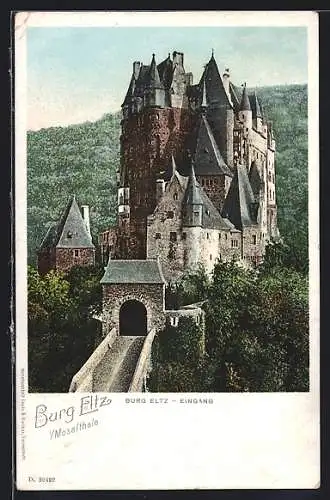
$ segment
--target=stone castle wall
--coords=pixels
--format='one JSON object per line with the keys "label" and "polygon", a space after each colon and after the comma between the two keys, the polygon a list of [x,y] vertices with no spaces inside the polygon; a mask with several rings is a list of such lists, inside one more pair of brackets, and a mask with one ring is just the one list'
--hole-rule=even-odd
{"label": "stone castle wall", "polygon": [[120,308],[127,300],[135,300],[139,301],[145,306],[147,313],[147,329],[149,332],[152,328],[161,329],[165,320],[164,312],[165,308],[165,294],[164,289],[165,285],[161,284],[129,284],[103,284],[103,336],[107,335],[112,328],[118,329],[119,323]]}

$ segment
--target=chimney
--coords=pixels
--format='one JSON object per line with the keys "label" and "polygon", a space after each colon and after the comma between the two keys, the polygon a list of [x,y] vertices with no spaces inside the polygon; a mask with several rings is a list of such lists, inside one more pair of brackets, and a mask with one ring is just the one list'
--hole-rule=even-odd
{"label": "chimney", "polygon": [[89,206],[87,205],[83,205],[81,206],[83,219],[85,223],[87,230],[90,236],[91,236],[90,225],[89,208]]}
{"label": "chimney", "polygon": [[174,51],[173,54],[173,65],[177,64],[182,67],[183,67],[183,64],[184,54],[180,52]]}
{"label": "chimney", "polygon": [[138,78],[139,73],[141,65],[141,62],[137,61],[136,61],[134,62],[133,63],[133,73],[135,80]]}
{"label": "chimney", "polygon": [[162,179],[157,179],[156,182],[156,200],[157,204],[158,202],[164,193],[165,191],[165,181]]}

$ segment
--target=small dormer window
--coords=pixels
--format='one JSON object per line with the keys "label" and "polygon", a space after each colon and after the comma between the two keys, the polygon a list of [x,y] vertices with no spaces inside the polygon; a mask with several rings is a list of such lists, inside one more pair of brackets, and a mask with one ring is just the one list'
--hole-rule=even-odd
{"label": "small dormer window", "polygon": [[67,234],[67,238],[71,239],[72,237],[73,236],[71,231],[68,231]]}
{"label": "small dormer window", "polygon": [[206,215],[210,216],[210,212],[207,208],[206,211]]}

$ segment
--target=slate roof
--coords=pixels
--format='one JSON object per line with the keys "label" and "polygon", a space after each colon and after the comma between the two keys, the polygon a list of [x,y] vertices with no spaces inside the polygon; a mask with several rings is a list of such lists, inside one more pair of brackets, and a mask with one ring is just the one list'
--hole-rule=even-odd
{"label": "slate roof", "polygon": [[151,88],[164,88],[163,83],[161,82],[155,59],[155,54],[152,55],[152,60],[150,65],[149,70],[146,75],[145,80],[146,87]]}
{"label": "slate roof", "polygon": [[130,104],[133,97],[134,97],[135,87],[135,79],[134,75],[132,75],[128,90],[127,91],[125,98],[122,105],[123,106],[127,104]]}
{"label": "slate roof", "polygon": [[191,165],[191,169],[186,189],[186,193],[185,198],[184,200],[186,205],[202,205],[203,203],[200,192],[201,192],[201,188],[199,184],[196,179],[194,167],[194,166],[193,162]]}
{"label": "slate roof", "polygon": [[252,208],[255,203],[255,198],[249,180],[246,168],[244,165],[237,165],[234,177],[232,181],[226,198],[224,204],[222,212],[222,217],[227,218],[232,222],[237,229],[241,230],[245,227],[254,226],[257,222]]}
{"label": "slate roof", "polygon": [[166,89],[169,89],[172,83],[173,71],[173,63],[171,59],[170,54],[168,54],[168,56],[165,60],[160,63],[159,63],[157,67],[160,78]]}
{"label": "slate roof", "polygon": [[238,111],[240,103],[237,90],[235,86],[232,82],[229,82],[229,89],[233,105],[235,111]]}
{"label": "slate roof", "polygon": [[109,261],[105,273],[100,282],[102,284],[166,284],[159,261],[150,259],[142,260],[113,260],[109,259]]}
{"label": "slate roof", "polygon": [[232,108],[232,104],[230,102],[221,77],[213,54],[212,55],[209,61],[206,65],[200,81],[199,86],[200,102],[202,102],[204,81],[205,81],[206,91],[206,97],[208,105],[217,104],[224,104],[231,108]]}
{"label": "slate roof", "polygon": [[202,187],[200,191],[203,204],[202,225],[203,228],[208,229],[229,230],[233,227],[229,220],[227,221],[222,217],[205,192]]}
{"label": "slate roof", "polygon": [[240,107],[240,111],[251,111],[251,106],[249,98],[247,93],[246,86],[246,84],[243,88],[242,99],[241,97]]}
{"label": "slate roof", "polygon": [[226,175],[232,178],[232,173],[223,159],[214,137],[210,126],[206,118],[203,114],[200,121],[195,154],[195,171],[197,175]]}
{"label": "slate roof", "polygon": [[40,248],[41,249],[52,247],[61,248],[94,248],[91,237],[87,229],[74,195],[69,201],[59,221],[51,226],[48,230],[45,237],[42,242]]}
{"label": "slate roof", "polygon": [[251,105],[252,113],[252,118],[263,118],[263,116],[262,109],[257,96],[256,92],[253,93],[255,94],[249,95],[249,100]]}

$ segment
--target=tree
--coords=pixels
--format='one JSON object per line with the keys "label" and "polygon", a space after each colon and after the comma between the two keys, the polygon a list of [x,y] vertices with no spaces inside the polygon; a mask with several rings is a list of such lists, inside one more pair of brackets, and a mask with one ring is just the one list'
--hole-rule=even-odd
{"label": "tree", "polygon": [[100,322],[95,320],[93,316],[100,311],[101,303],[100,268],[75,268],[65,275],[57,271],[51,271],[41,278],[35,269],[28,267],[28,332],[29,366],[29,380],[30,390],[44,392],[67,392],[73,375],[78,371],[93,351],[100,334]]}

